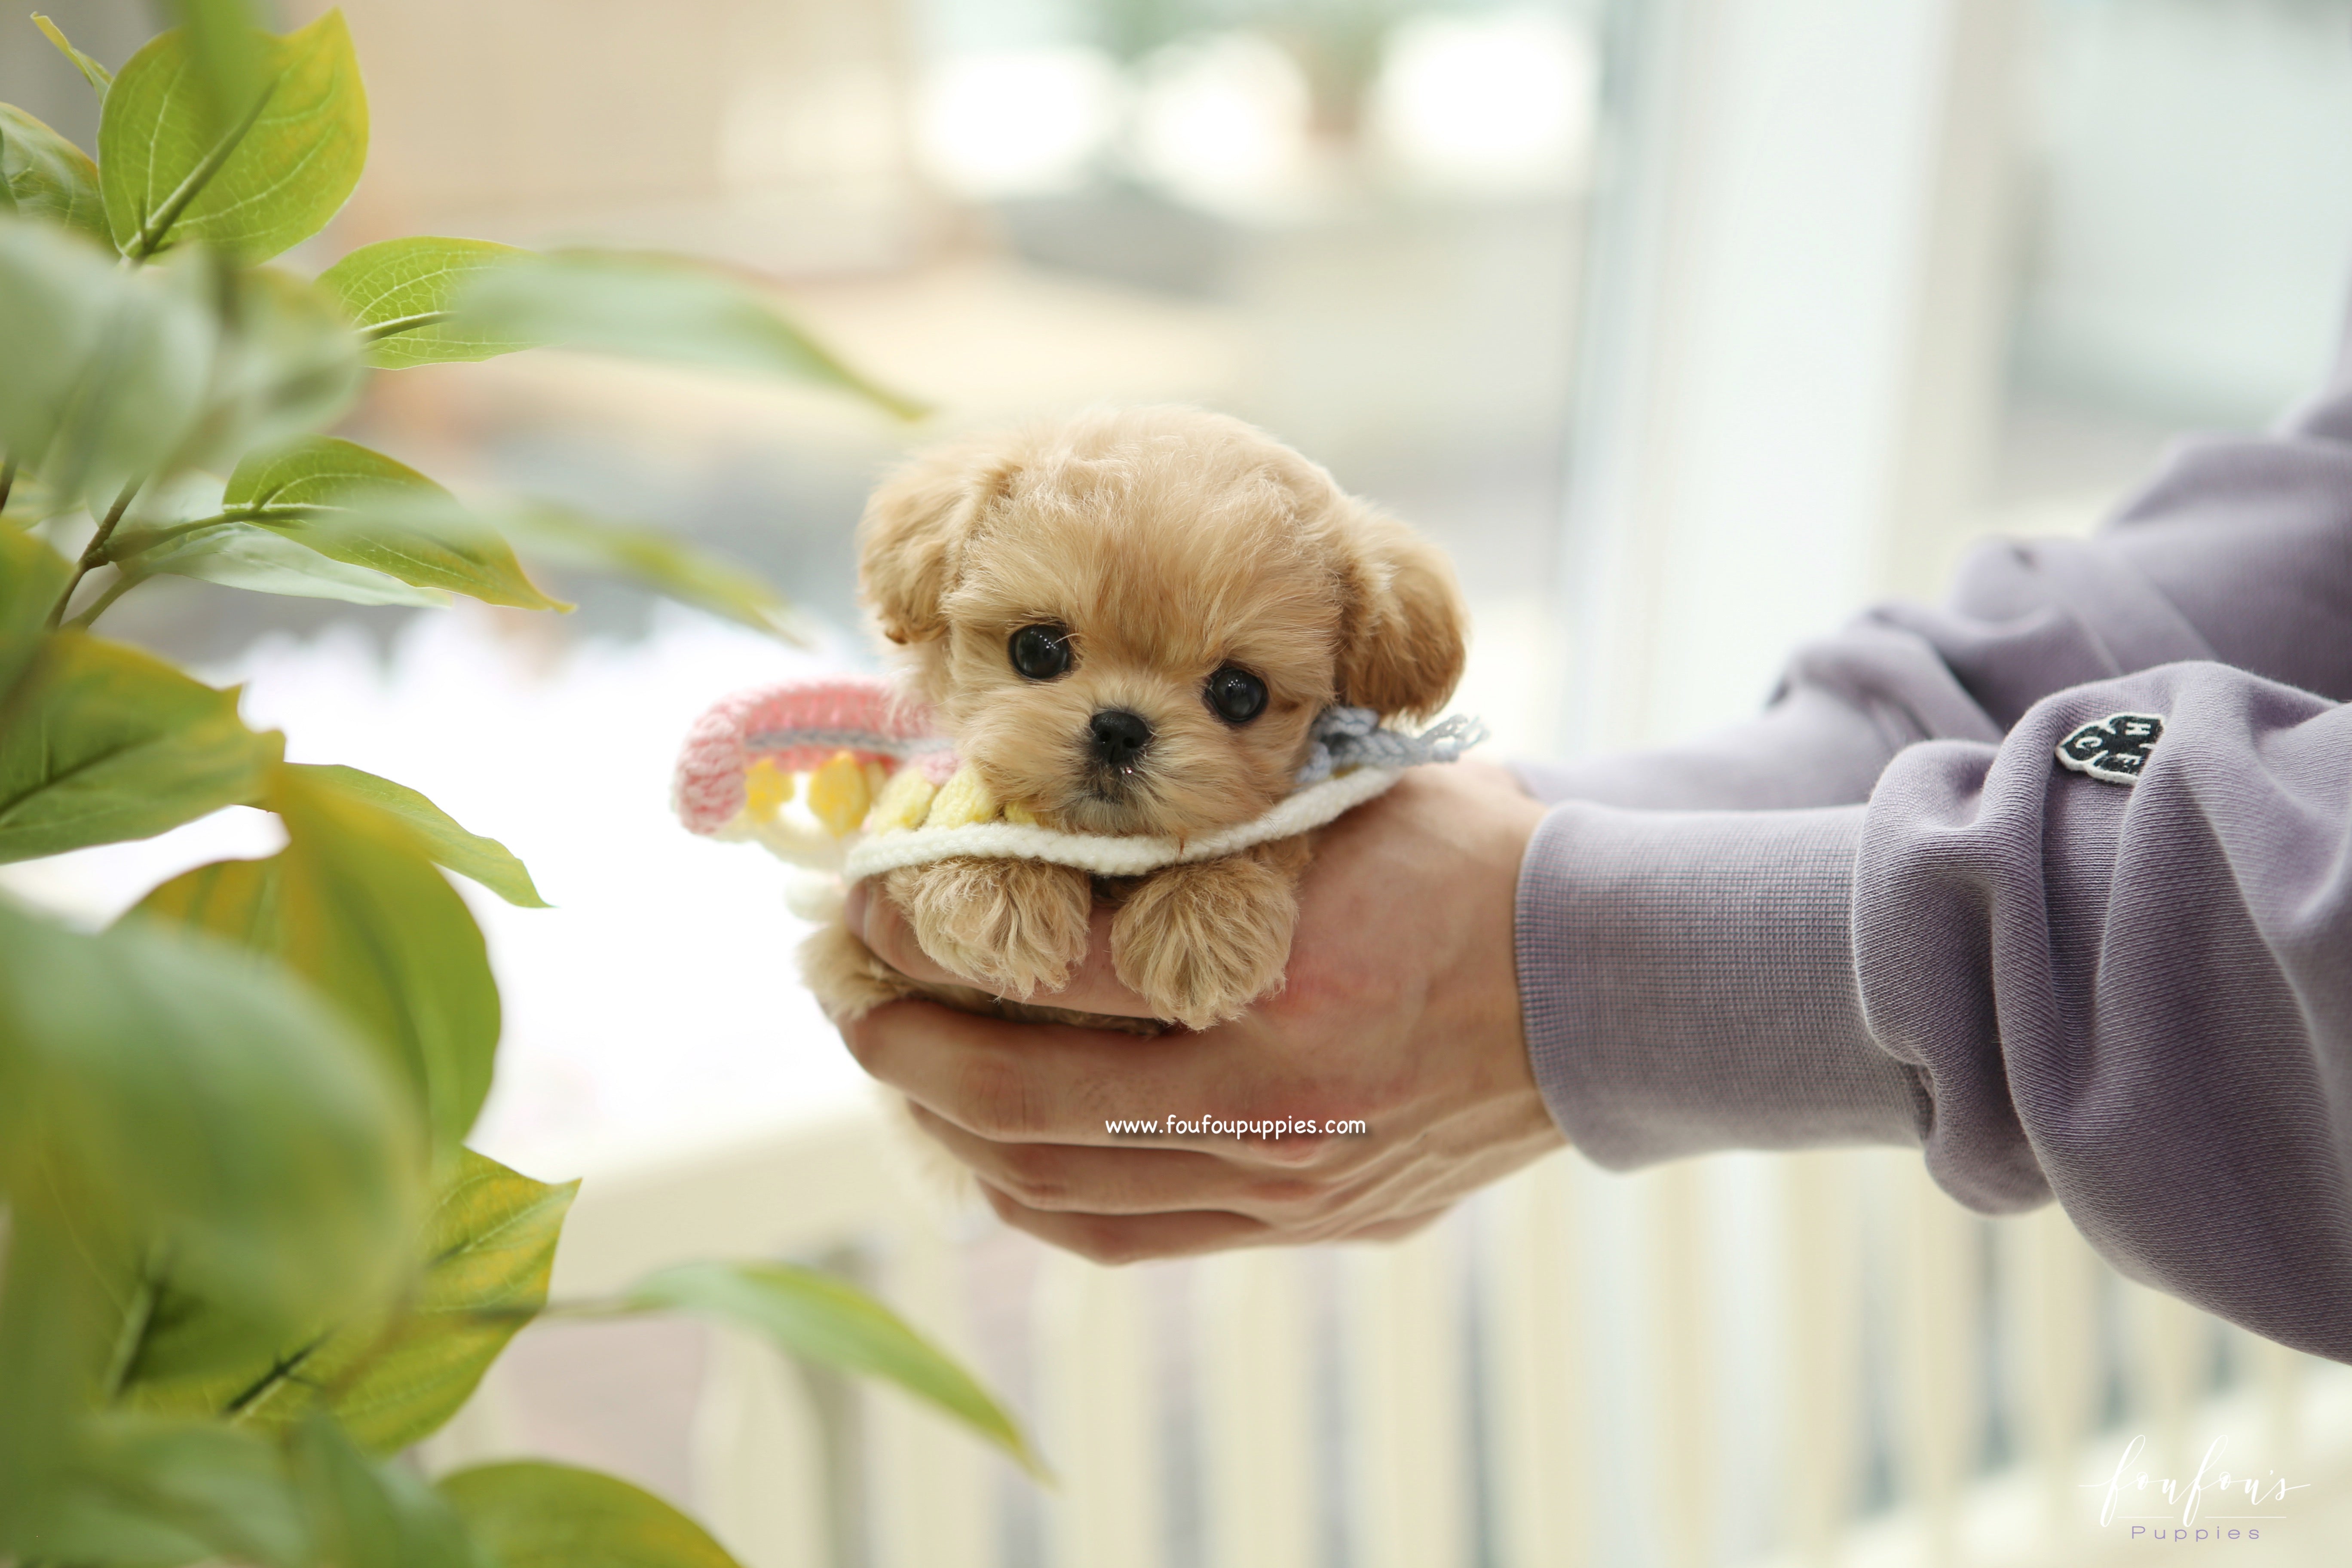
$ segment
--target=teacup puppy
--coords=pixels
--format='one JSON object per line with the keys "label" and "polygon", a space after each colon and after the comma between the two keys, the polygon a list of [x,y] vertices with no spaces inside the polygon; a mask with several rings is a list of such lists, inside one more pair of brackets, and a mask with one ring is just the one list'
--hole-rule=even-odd
{"label": "teacup puppy", "polygon": [[[1097,835],[1199,836],[1254,820],[1294,790],[1317,715],[1334,703],[1370,709],[1386,718],[1425,719],[1448,700],[1463,670],[1465,614],[1449,564],[1433,547],[1339,489],[1325,470],[1241,421],[1187,407],[1095,411],[1066,421],[968,441],[919,457],[874,494],[859,528],[861,594],[884,636],[899,649],[906,690],[929,706],[959,754],[1008,808],[1051,828]],[[960,858],[889,870],[884,883],[926,953],[1008,999],[1049,997],[1085,954],[1097,900],[1115,902],[1110,951],[1118,975],[1162,1017],[1197,1029],[1234,1016],[1282,983],[1309,844],[1304,836],[1114,882],[1040,860]],[[811,955],[812,980],[853,1011],[911,987],[837,949]]]}

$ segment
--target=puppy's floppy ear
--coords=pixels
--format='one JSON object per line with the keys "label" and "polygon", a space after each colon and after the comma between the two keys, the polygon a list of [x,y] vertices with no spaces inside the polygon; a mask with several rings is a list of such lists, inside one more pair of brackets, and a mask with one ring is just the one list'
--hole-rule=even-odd
{"label": "puppy's floppy ear", "polygon": [[1465,614],[1450,563],[1442,552],[1393,520],[1367,510],[1360,514],[1354,534],[1355,556],[1346,573],[1349,607],[1344,619],[1339,670],[1341,701],[1388,716],[1429,718],[1451,697],[1464,669]]}
{"label": "puppy's floppy ear", "polygon": [[956,582],[961,547],[979,514],[1008,492],[1020,467],[996,442],[952,447],[924,455],[884,482],[870,498],[858,528],[860,594],[875,613],[884,635],[899,645],[926,640],[942,635],[941,602]]}

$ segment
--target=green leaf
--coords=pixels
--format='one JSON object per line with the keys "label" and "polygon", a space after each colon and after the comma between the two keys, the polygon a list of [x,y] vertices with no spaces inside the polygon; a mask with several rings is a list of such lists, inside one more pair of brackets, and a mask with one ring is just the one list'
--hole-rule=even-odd
{"label": "green leaf", "polygon": [[675,363],[751,372],[852,394],[904,419],[928,412],[922,405],[878,385],[843,363],[790,320],[772,293],[746,279],[677,258],[638,254],[570,252],[521,258],[476,273],[458,292],[455,319],[461,331],[484,338],[540,342]]}
{"label": "green leaf", "polygon": [[253,592],[371,605],[446,607],[451,601],[441,590],[412,587],[392,576],[328,557],[282,534],[251,523],[224,522],[177,536],[138,556],[129,566],[135,576],[178,575]]}
{"label": "green leaf", "polygon": [[471,834],[417,791],[362,771],[341,765],[296,764],[291,771],[315,784],[366,804],[401,820],[441,867],[478,882],[509,903],[522,908],[547,908],[523,864],[499,841]]}
{"label": "green leaf", "polygon": [[250,0],[169,0],[170,8],[181,16],[184,44],[191,67],[189,76],[203,110],[205,129],[215,132],[238,121],[250,105],[261,100],[273,85],[264,74],[263,53],[269,40],[257,26]]}
{"label": "green leaf", "polygon": [[371,1462],[331,1420],[315,1417],[301,1424],[288,1443],[288,1459],[307,1521],[313,1561],[338,1568],[477,1568],[480,1562],[454,1508],[422,1480],[399,1466]]}
{"label": "green leaf", "polygon": [[480,1547],[503,1568],[739,1568],[734,1559],[698,1524],[670,1505],[620,1479],[591,1470],[542,1462],[513,1462],[473,1468],[448,1475],[438,1485]]}
{"label": "green leaf", "polygon": [[152,891],[131,914],[211,931],[281,960],[339,1008],[414,1090],[439,1151],[453,1152],[476,1116],[489,1087],[500,1023],[499,1000],[479,931],[461,899],[431,863],[426,847],[395,816],[289,768],[273,769],[258,801],[281,816],[290,839],[286,849],[267,859],[202,867]]}
{"label": "green leaf", "polygon": [[175,1279],[255,1320],[292,1330],[356,1310],[387,1284],[421,1207],[423,1140],[400,1091],[352,1028],[278,970],[238,960],[234,950],[192,932],[164,936],[138,924],[90,937],[70,932],[0,904],[0,1189],[60,1194],[91,1247],[115,1258],[168,1257]]}
{"label": "green leaf", "polygon": [[628,1309],[680,1309],[717,1317],[766,1336],[788,1352],[830,1366],[886,1379],[965,1425],[1006,1452],[1034,1476],[1045,1471],[1015,1422],[971,1374],[882,1304],[836,1276],[785,1265],[697,1262],[661,1270],[633,1286],[622,1298]]}
{"label": "green leaf", "polygon": [[122,919],[152,920],[168,930],[175,927],[200,931],[262,954],[283,959],[283,937],[278,910],[283,866],[281,857],[225,860],[199,866],[151,889]]}
{"label": "green leaf", "polygon": [[319,276],[318,284],[336,296],[367,343],[366,363],[377,368],[394,369],[437,363],[482,360],[541,345],[535,341],[491,336],[462,327],[452,319],[456,299],[465,282],[482,271],[531,254],[510,247],[476,239],[416,237],[379,242],[352,251]]}
{"label": "green leaf", "polygon": [[251,799],[282,751],[282,736],[249,732],[238,720],[236,693],[205,687],[146,654],[77,633],[59,633],[44,642],[42,658],[13,695],[5,726],[0,726],[0,864],[90,846],[151,837],[220,808]]}
{"label": "green leaf", "polygon": [[331,1341],[314,1364],[313,1376],[333,1393],[332,1408],[357,1441],[376,1451],[392,1452],[429,1436],[457,1412],[513,1335],[544,1307],[560,1230],[579,1184],[547,1184],[531,1180],[470,1151],[462,1151],[457,1176],[443,1194],[431,1224],[424,1282],[404,1317],[373,1342],[362,1345],[355,1334]]}
{"label": "green leaf", "polygon": [[46,483],[20,468],[8,492],[5,507],[0,507],[0,530],[24,530],[49,519],[79,509],[79,503],[68,503],[57,496]]}
{"label": "green leaf", "polygon": [[535,501],[501,511],[502,529],[526,555],[552,563],[621,578],[690,605],[761,631],[798,641],[782,594],[761,574],[667,531],[605,521]]}
{"label": "green leaf", "polygon": [[566,608],[543,595],[527,579],[506,541],[427,478],[379,453],[339,438],[311,437],[272,451],[257,453],[239,465],[228,482],[224,502],[231,516],[270,529],[333,559],[385,574],[411,585],[456,591],[489,603],[532,609]]}
{"label": "green leaf", "polygon": [[[293,276],[268,268],[226,269],[198,252],[164,266],[128,273],[77,237],[43,224],[0,222],[0,445],[35,462],[51,501],[86,499],[101,512],[130,479],[156,476],[148,485],[178,484],[190,468],[221,468],[260,442],[278,442],[341,415],[355,398],[362,374],[358,343],[331,296]],[[154,510],[143,498],[134,519]]]}
{"label": "green leaf", "polygon": [[341,415],[355,398],[362,376],[358,342],[330,294],[289,274],[268,268],[222,269],[216,258],[195,253],[165,266],[129,273],[83,241],[47,224],[0,222],[0,444],[37,464],[53,491],[104,509],[129,479],[195,468],[225,468],[258,443],[278,443]]}
{"label": "green leaf", "polygon": [[48,223],[0,219],[0,443],[42,474],[55,495],[69,502],[91,498],[101,510],[129,479],[152,472],[180,446],[202,412],[220,329],[213,306],[214,281],[205,267],[173,267],[128,275],[79,235]]}
{"label": "green leaf", "polygon": [[47,16],[36,12],[31,18],[35,24],[79,71],[96,92],[102,103],[113,80],[113,74],[101,64],[71,44],[58,26]]}
{"label": "green leaf", "polygon": [[184,29],[154,37],[127,62],[107,95],[101,116],[99,163],[110,232],[122,253],[137,261],[175,246],[202,242],[248,262],[267,259],[315,233],[336,214],[355,186],[365,160],[369,123],[365,98],[347,28],[338,10],[292,34],[260,39],[257,78],[267,85],[261,97],[215,131],[205,85],[218,74],[200,65]]}
{"label": "green leaf", "polygon": [[544,1307],[560,1230],[579,1183],[547,1184],[531,1180],[470,1151],[461,1151],[458,1174],[443,1194],[430,1226],[424,1281],[404,1317],[371,1344],[331,1342],[316,1365],[318,1382],[336,1389],[347,1366],[361,1369],[332,1398],[333,1409],[358,1441],[377,1451],[394,1451],[429,1436],[457,1412],[512,1336]]}
{"label": "green leaf", "polygon": [[6,1389],[5,1420],[0,1420],[0,1556],[167,1567],[222,1555],[292,1566],[301,1534],[268,1445],[225,1427],[93,1415],[115,1384],[114,1365],[140,1335],[140,1289],[125,1288],[140,1270],[109,1251],[108,1237],[67,1218],[74,1205],[53,1184],[72,1182],[71,1173],[44,1171],[35,1189],[17,1188],[0,1313],[0,1389]]}
{"label": "green leaf", "polygon": [[108,237],[96,164],[72,142],[33,116],[13,106],[0,103],[0,180],[18,214],[84,231],[99,240]]}
{"label": "green leaf", "polygon": [[[58,1196],[44,1190],[15,1194],[7,1226],[0,1234],[0,1559],[43,1556],[58,1527],[60,1500],[69,1489],[72,1443],[81,1415],[96,1401],[115,1316],[105,1280],[66,1222]],[[7,1082],[10,1053],[17,1047],[0,1012],[0,1086]],[[9,1132],[10,1107],[0,1103],[0,1139]],[[9,1196],[4,1173],[0,1174],[0,1196]],[[26,1167],[39,1168],[37,1156]]]}
{"label": "green leaf", "polygon": [[222,472],[257,447],[283,443],[341,416],[357,397],[363,374],[359,344],[331,295],[309,282],[275,268],[258,268],[235,271],[225,292],[224,335],[207,384],[203,418],[175,453],[175,463]]}
{"label": "green leaf", "polygon": [[428,1436],[460,1408],[512,1336],[543,1307],[559,1230],[578,1184],[550,1185],[530,1180],[469,1151],[463,1151],[422,1237],[410,1246],[415,1277],[398,1305],[290,1338],[257,1342],[234,1319],[204,1302],[176,1297],[167,1303],[124,1381],[124,1396],[134,1407],[156,1413],[219,1415],[233,1412],[241,1422],[278,1429],[330,1411],[360,1446],[389,1453]]}
{"label": "green leaf", "polygon": [[110,1568],[172,1568],[200,1560],[229,1559],[277,1568],[310,1568],[307,1531],[276,1447],[251,1433],[213,1423],[165,1422],[116,1415],[91,1425],[74,1458],[74,1476],[60,1501],[58,1522],[40,1555],[70,1562],[106,1563]]}
{"label": "green leaf", "polygon": [[47,616],[69,580],[72,569],[67,560],[45,542],[26,533],[0,530],[0,728],[9,723],[9,694],[37,650]]}
{"label": "green leaf", "polygon": [[251,591],[360,603],[445,607],[451,597],[440,590],[415,588],[381,573],[336,561],[257,524],[230,521],[222,515],[225,483],[202,473],[186,472],[144,489],[115,534],[110,552],[115,565],[132,582],[164,574],[180,575]]}

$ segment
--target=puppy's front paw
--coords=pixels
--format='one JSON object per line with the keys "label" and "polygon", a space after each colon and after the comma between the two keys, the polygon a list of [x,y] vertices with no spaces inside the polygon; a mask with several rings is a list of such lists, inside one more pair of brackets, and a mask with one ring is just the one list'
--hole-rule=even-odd
{"label": "puppy's front paw", "polygon": [[1280,987],[1297,913],[1291,865],[1259,853],[1245,853],[1210,862],[1169,868],[1148,878],[1132,892],[1113,921],[1112,952],[1118,977],[1145,999],[1160,1015],[1197,1029],[1236,1016],[1255,1000]]}
{"label": "puppy's front paw", "polygon": [[845,925],[835,922],[821,926],[803,942],[798,952],[802,975],[829,1018],[837,1024],[851,1023],[875,1008],[919,993],[915,984],[876,957]]}
{"label": "puppy's front paw", "polygon": [[960,858],[890,871],[886,878],[886,890],[903,911],[920,947],[935,961],[958,973],[982,981],[1009,996],[1024,998],[1062,987],[1087,951],[1092,900],[1091,880],[1085,872],[1047,863],[1010,859]]}

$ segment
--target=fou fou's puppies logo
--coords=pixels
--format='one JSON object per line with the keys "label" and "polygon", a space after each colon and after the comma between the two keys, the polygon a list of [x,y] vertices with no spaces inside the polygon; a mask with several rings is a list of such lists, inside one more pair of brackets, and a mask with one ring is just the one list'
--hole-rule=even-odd
{"label": "fou fou's puppies logo", "polygon": [[2065,767],[2104,783],[2130,785],[2141,775],[2151,751],[2165,731],[2161,716],[2118,713],[2073,730],[2055,748],[2055,758]]}
{"label": "fou fou's puppies logo", "polygon": [[2263,1541],[2264,1530],[2285,1521],[2285,1505],[2292,1492],[2309,1489],[2309,1483],[2291,1483],[2274,1468],[2231,1466],[2227,1457],[2228,1437],[2216,1437],[2204,1452],[2192,1476],[2158,1477],[2141,1468],[2148,1444],[2144,1435],[2134,1436],[2123,1449],[2110,1476],[2081,1486],[2101,1494],[2099,1526],[2124,1528],[2127,1539],[2151,1544],[2158,1542],[2186,1543]]}

